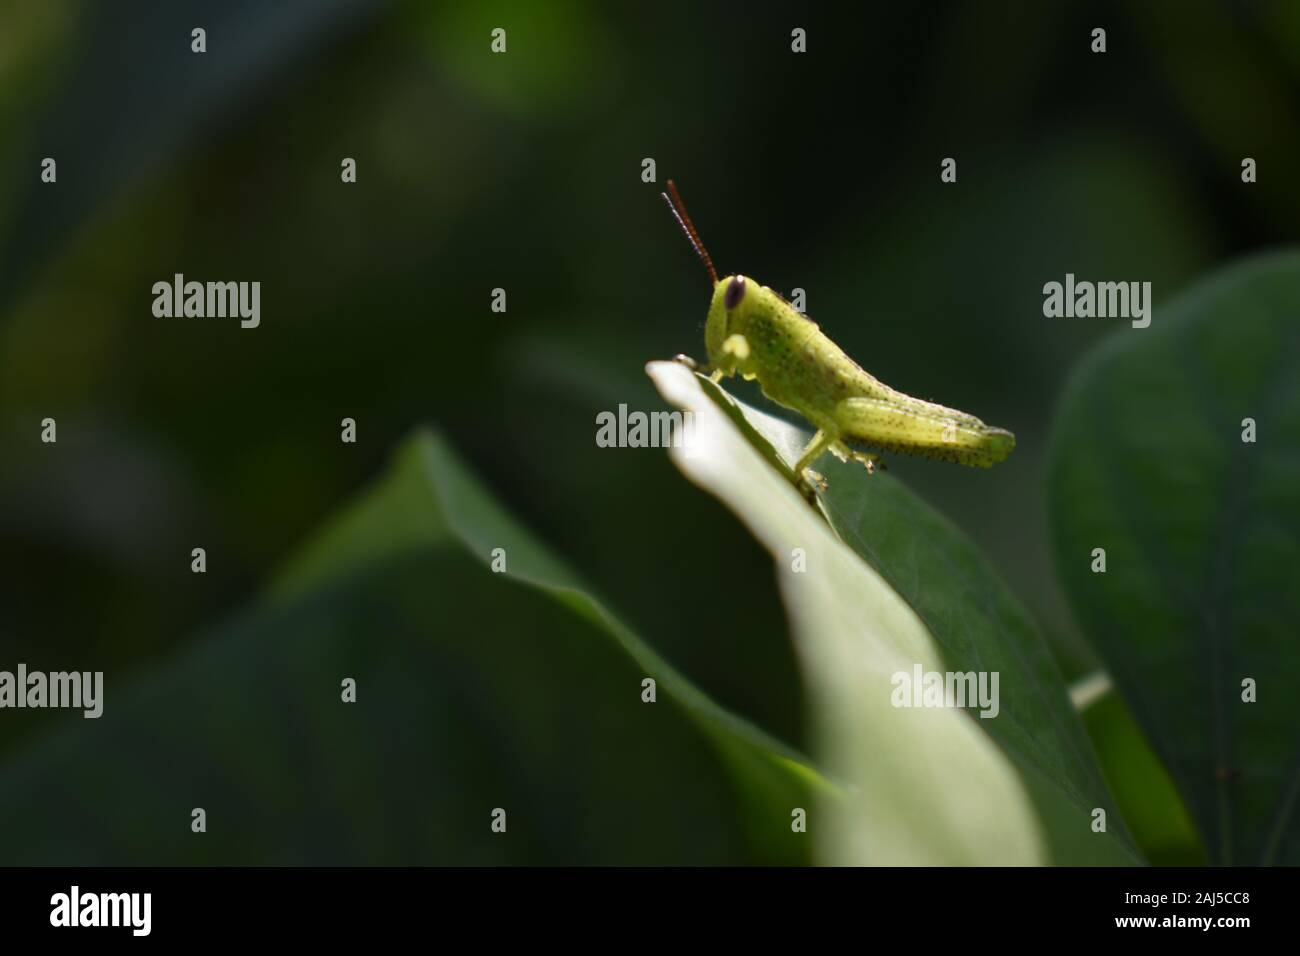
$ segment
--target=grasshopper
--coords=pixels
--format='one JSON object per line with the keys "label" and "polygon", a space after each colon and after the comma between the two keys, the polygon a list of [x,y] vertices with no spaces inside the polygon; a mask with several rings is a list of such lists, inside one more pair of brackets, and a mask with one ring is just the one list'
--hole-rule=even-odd
{"label": "grasshopper", "polygon": [[941,459],[969,466],[989,467],[1005,459],[1015,446],[1012,432],[989,426],[973,415],[913,397],[889,387],[865,371],[810,320],[776,292],[741,274],[719,277],[672,180],[662,196],[709,274],[714,290],[704,333],[709,364],[701,368],[685,354],[676,359],[717,381],[735,374],[758,382],[766,397],[804,416],[817,430],[793,468],[802,491],[811,498],[828,483],[810,467],[827,450],[842,461],[857,460],[870,472],[884,467],[880,452],[897,452]]}

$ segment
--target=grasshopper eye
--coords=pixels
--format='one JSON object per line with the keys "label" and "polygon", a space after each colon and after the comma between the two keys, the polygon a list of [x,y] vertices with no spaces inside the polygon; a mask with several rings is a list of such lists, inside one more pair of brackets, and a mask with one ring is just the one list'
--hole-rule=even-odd
{"label": "grasshopper eye", "polygon": [[728,310],[734,310],[740,303],[744,296],[746,290],[745,281],[743,276],[739,276],[732,279],[728,287],[724,296],[724,307]]}

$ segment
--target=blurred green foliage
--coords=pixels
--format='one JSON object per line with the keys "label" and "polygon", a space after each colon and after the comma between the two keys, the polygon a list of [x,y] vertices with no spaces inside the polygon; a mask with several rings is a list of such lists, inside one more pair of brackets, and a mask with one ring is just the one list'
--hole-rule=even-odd
{"label": "blurred green foliage", "polygon": [[1100,697],[1081,708],[1081,716],[1095,747],[1107,783],[1144,856],[1154,865],[1183,866],[1203,865],[1208,861],[1203,844],[1188,815],[1182,798],[1119,695],[1108,688]]}
{"label": "blurred green foliage", "polygon": [[[1117,336],[1080,366],[1067,391],[1054,439],[1050,482],[1056,562],[1076,610],[1126,702],[1184,799],[1212,862],[1226,864],[1300,863],[1300,821],[1296,816],[1300,744],[1300,656],[1293,641],[1300,602],[1294,583],[1300,548],[1300,252],[1293,251],[1248,259],[1196,284],[1140,335]],[[1105,551],[1105,573],[1094,572],[1096,548]]]}
{"label": "blurred green foliage", "polygon": [[[0,777],[0,819],[24,821],[6,836],[0,860],[5,865],[66,864],[684,864],[807,862],[809,842],[789,827],[791,807],[810,804],[811,789],[828,786],[806,760],[710,702],[583,590],[583,583],[491,502],[438,437],[422,433],[408,443],[388,473],[322,531],[278,577],[271,593],[152,673],[122,689],[98,720],[80,720],[11,759]],[[179,837],[194,806],[205,809],[209,836]],[[508,556],[505,575],[486,569],[494,547]],[[356,703],[342,704],[342,674],[355,680]],[[504,836],[489,828],[498,807],[506,812]],[[645,700],[647,674],[658,682],[653,703]]]}

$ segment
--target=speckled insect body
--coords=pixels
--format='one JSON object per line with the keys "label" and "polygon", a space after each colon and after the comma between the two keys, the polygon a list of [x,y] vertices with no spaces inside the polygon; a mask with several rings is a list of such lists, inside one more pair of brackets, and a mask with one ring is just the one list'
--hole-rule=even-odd
{"label": "speckled insect body", "polygon": [[1005,459],[1015,446],[1014,436],[1009,431],[987,425],[973,415],[910,396],[889,387],[866,372],[807,317],[799,313],[776,292],[741,274],[719,278],[671,180],[664,197],[708,270],[714,286],[705,332],[708,365],[704,370],[717,379],[735,374],[757,381],[768,398],[803,415],[818,430],[794,468],[807,489],[826,482],[809,468],[822,453],[830,451],[842,460],[856,459],[873,471],[881,452],[896,452],[938,458],[970,466],[989,467]]}

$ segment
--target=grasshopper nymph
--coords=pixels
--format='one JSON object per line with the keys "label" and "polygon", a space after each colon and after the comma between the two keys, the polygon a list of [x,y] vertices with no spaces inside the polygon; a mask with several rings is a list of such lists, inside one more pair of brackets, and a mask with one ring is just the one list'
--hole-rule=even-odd
{"label": "grasshopper nymph", "polygon": [[827,450],[843,461],[853,458],[873,472],[883,451],[932,457],[972,466],[989,467],[1005,459],[1015,446],[1012,432],[987,425],[973,415],[899,393],[867,373],[808,318],[798,312],[777,293],[742,275],[719,277],[671,179],[663,197],[706,268],[714,286],[705,332],[708,365],[702,369],[715,382],[734,373],[758,382],[768,398],[799,413],[818,429],[794,467],[803,491],[810,496],[815,486],[824,490],[827,482],[809,467]]}

